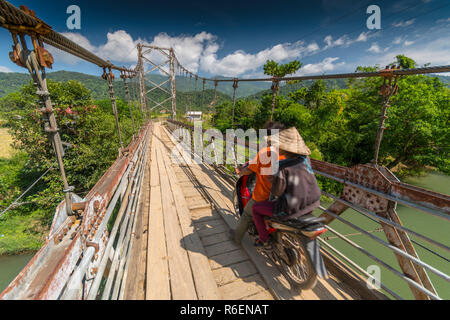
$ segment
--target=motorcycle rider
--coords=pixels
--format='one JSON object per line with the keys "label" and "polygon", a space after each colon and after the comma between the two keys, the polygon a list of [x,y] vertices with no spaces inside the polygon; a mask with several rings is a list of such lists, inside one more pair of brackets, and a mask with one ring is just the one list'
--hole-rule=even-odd
{"label": "motorcycle rider", "polygon": [[295,126],[288,129],[283,130],[276,136],[270,136],[266,139],[273,145],[278,145],[280,157],[286,158],[280,161],[279,166],[279,170],[273,178],[271,190],[271,195],[277,198],[275,201],[264,201],[255,203],[252,208],[253,218],[260,240],[256,245],[266,250],[271,250],[272,248],[264,220],[264,216],[276,216],[282,219],[292,219],[310,213],[320,205],[320,199],[321,193],[310,164],[309,156],[311,153]]}
{"label": "motorcycle rider", "polygon": [[[259,202],[266,201],[269,199],[271,187],[271,175],[262,171],[265,171],[272,166],[272,161],[268,161],[268,163],[263,163],[260,158],[271,159],[276,159],[280,160],[285,158],[279,156],[274,148],[270,147],[270,141],[268,141],[268,146],[260,150],[255,158],[251,161],[247,167],[241,166],[235,169],[236,172],[239,176],[248,175],[254,172],[256,175],[256,181],[254,191],[250,200],[245,207],[235,230],[230,230],[230,237],[235,243],[240,244],[245,233],[252,219],[252,209],[254,204]],[[269,122],[264,128],[268,130],[269,135],[273,133],[273,130],[282,130],[286,128],[282,123],[274,122]]]}

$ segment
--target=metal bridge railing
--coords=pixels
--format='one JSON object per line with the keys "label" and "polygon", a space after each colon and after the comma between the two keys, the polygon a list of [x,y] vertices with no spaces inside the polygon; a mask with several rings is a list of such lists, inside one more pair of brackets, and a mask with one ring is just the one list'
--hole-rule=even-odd
{"label": "metal bridge railing", "polygon": [[[137,63],[134,69],[117,66],[103,59],[57,32],[50,26],[36,16],[35,12],[24,6],[18,8],[6,1],[0,0],[0,26],[11,32],[13,51],[9,53],[11,60],[19,66],[26,68],[34,80],[39,98],[44,122],[44,129],[53,145],[64,186],[65,200],[58,205],[49,234],[44,245],[20,273],[0,295],[0,299],[91,299],[100,298],[105,299],[122,297],[128,272],[128,260],[133,240],[132,234],[135,227],[135,214],[139,205],[139,196],[142,184],[146,162],[148,142],[150,138],[151,122],[147,122],[146,100],[142,99],[145,85],[142,81],[142,57],[137,57]],[[102,78],[107,81],[116,125],[117,137],[120,144],[119,157],[83,200],[75,194],[74,187],[68,185],[63,160],[64,152],[46,81],[46,68],[51,68],[54,61],[50,53],[44,47],[45,43],[94,64],[103,69]],[[133,138],[129,146],[124,149],[113,84],[114,77],[113,70],[119,71],[124,83],[129,110],[133,126]],[[112,230],[108,230],[108,223],[114,223]],[[126,80],[130,79],[131,93]],[[132,80],[139,76],[139,84]],[[135,112],[137,117],[135,127],[134,118]]]}
{"label": "metal bridge railing", "polygon": [[[141,130],[128,147],[122,151],[122,156],[118,158],[84,199],[74,199],[73,210],[76,214],[68,217],[64,201],[58,206],[52,227],[44,245],[20,273],[0,295],[0,299],[116,299],[123,296],[128,270],[128,262],[133,240],[132,234],[135,227],[136,214],[139,202],[147,156],[147,151],[151,133],[151,123],[147,123]],[[113,223],[112,229],[107,228]]]}
{"label": "metal bridge railing", "polygon": [[[448,228],[450,217],[450,196],[402,183],[386,168],[374,164],[360,165],[349,168],[311,159],[312,166],[316,175],[337,181],[343,184],[343,192],[337,196],[322,190],[323,195],[334,201],[328,208],[321,206],[322,216],[326,218],[326,226],[331,233],[378,264],[384,267],[403,281],[407,283],[416,299],[441,299],[428,276],[428,271],[444,280],[448,284],[450,280],[450,276],[445,272],[434,267],[420,259],[409,237],[411,235],[421,239],[434,246],[449,253],[450,249],[447,244],[433,239],[419,232],[403,226],[396,210],[397,203],[420,210],[425,214],[429,214],[439,217]],[[367,248],[364,248],[330,226],[335,219],[366,236],[373,242],[391,250],[396,257],[401,270],[387,263],[385,257],[378,257]],[[381,226],[388,241],[383,240],[341,216],[349,207]],[[363,277],[367,280],[369,287],[373,278],[358,262],[349,258],[321,237],[320,242],[324,245],[322,249],[344,261]],[[168,119],[170,131],[180,128],[188,129],[187,135],[191,135],[190,141],[194,141],[194,127],[185,123]],[[396,299],[403,299],[400,294],[393,289],[391,284],[380,282],[379,286],[386,292]],[[212,166],[221,173],[228,172],[231,181],[235,181],[233,174],[222,165],[216,164]],[[248,149],[249,145],[246,141],[244,148]],[[238,143],[235,139],[235,149]]]}

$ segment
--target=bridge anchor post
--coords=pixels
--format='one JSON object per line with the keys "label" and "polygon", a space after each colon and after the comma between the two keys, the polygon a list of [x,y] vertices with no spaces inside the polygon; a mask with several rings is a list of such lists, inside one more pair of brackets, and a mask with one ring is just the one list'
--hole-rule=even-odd
{"label": "bridge anchor post", "polygon": [[17,38],[17,33],[11,31],[12,38],[14,43],[13,52],[10,52],[10,57],[15,57],[18,59],[11,59],[18,65],[27,68],[32,78],[37,91],[36,92],[39,98],[44,122],[44,130],[47,134],[53,146],[57,160],[58,165],[63,183],[63,191],[65,195],[66,211],[67,215],[73,215],[72,204],[72,198],[71,194],[74,188],[68,184],[63,161],[64,151],[52,105],[49,92],[47,87],[45,66],[51,67],[53,60],[51,56],[43,47],[43,43],[39,37],[35,35],[31,37],[34,49],[34,51],[30,51],[27,46],[24,34],[19,34],[20,40],[20,44]]}

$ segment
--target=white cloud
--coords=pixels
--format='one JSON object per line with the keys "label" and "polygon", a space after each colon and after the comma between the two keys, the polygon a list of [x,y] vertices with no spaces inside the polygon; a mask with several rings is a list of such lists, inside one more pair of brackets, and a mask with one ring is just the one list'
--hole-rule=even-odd
{"label": "white cloud", "polygon": [[137,42],[133,40],[130,34],[123,30],[120,30],[113,33],[108,32],[107,37],[107,43],[99,47],[95,50],[98,54],[104,57],[114,61],[118,61],[127,63],[131,62],[135,62],[137,59],[137,47],[136,49]]}
{"label": "white cloud", "polygon": [[[314,41],[308,43],[301,41],[290,43],[280,43],[256,52],[249,52],[238,50],[224,56],[220,56],[221,44],[217,36],[204,31],[193,35],[184,35],[172,36],[166,33],[159,33],[151,39],[134,39],[130,34],[123,30],[107,33],[105,42],[96,46],[91,43],[88,38],[78,33],[64,33],[63,35],[95,54],[106,60],[110,60],[116,64],[135,65],[137,61],[137,44],[141,43],[158,47],[173,48],[180,63],[187,69],[194,73],[203,72],[211,74],[231,77],[236,76],[244,77],[261,72],[261,68],[269,59],[281,62],[302,58],[313,55],[333,47],[347,47],[356,42],[365,42],[378,33],[374,32],[362,32],[354,39],[345,34],[335,39],[330,35],[324,38],[325,45],[321,47]],[[328,58],[316,64],[310,64],[302,68],[309,72],[323,72],[331,70],[336,66],[334,58]],[[81,59],[51,47],[55,60],[74,65],[81,61]],[[154,50],[146,55],[150,60],[157,64],[164,62],[166,58]],[[146,71],[153,66],[147,64]]]}
{"label": "white cloud", "polygon": [[403,40],[403,38],[401,37],[396,37],[393,42],[393,44],[397,45],[401,43]]}
{"label": "white cloud", "polygon": [[323,41],[327,44],[326,45],[322,50],[325,50],[334,47],[340,46],[347,47],[356,42],[366,42],[369,38],[373,37],[377,34],[374,32],[366,31],[368,32],[361,32],[357,38],[352,39],[347,35],[346,34],[340,37],[335,40],[332,39],[334,38],[330,35],[326,36]]}
{"label": "white cloud", "polygon": [[370,31],[366,32],[362,32],[355,41],[357,42],[364,41],[362,42],[368,41],[366,40],[370,37],[368,36],[370,33]]}
{"label": "white cloud", "polygon": [[3,66],[0,66],[0,72],[9,73],[13,72],[12,70],[7,67]]}
{"label": "white cloud", "polygon": [[282,61],[296,59],[316,52],[319,50],[319,46],[314,42],[306,46],[302,40],[294,43],[289,43],[279,44],[272,47],[260,51],[254,54],[248,53],[242,50],[238,50],[220,59],[217,56],[218,46],[212,45],[206,48],[200,60],[201,70],[212,74],[217,74],[225,76],[236,76],[253,72],[257,69],[262,67],[266,62],[268,60]]}
{"label": "white cloud", "polygon": [[392,43],[392,44],[397,45],[403,44],[401,45],[405,46],[409,46],[415,43],[415,41],[411,41],[407,40],[407,37],[396,37]]}
{"label": "white cloud", "polygon": [[350,40],[348,36],[346,35],[344,35],[335,40],[332,39],[334,38],[330,35],[329,35],[324,38],[324,42],[326,43],[326,46],[322,49],[325,50],[333,47],[346,45]]}
{"label": "white cloud", "polygon": [[381,51],[381,50],[377,43],[373,43],[369,49],[366,51],[369,51],[375,53],[380,53]]}
{"label": "white cloud", "polygon": [[397,27],[405,27],[411,25],[415,22],[415,19],[411,19],[409,20],[397,22],[394,22],[392,25],[392,26]]}
{"label": "white cloud", "polygon": [[378,64],[383,66],[393,62],[397,54],[402,54],[415,60],[419,66],[429,63],[434,66],[441,65],[450,65],[450,56],[447,54],[450,50],[450,36],[446,36],[427,43],[416,43],[407,47],[402,47],[391,51],[374,59],[372,57],[369,65],[373,65]]}
{"label": "white cloud", "polygon": [[[376,42],[374,42],[368,50],[367,48],[367,51],[375,53],[380,53],[388,51],[391,47],[387,47],[383,49],[379,47],[378,43]],[[394,41],[395,43],[395,40]]]}
{"label": "white cloud", "polygon": [[202,32],[192,36],[183,35],[175,37],[172,37],[165,33],[161,33],[154,37],[153,41],[144,43],[150,45],[169,48],[173,48],[178,59],[181,64],[190,71],[195,73],[199,71],[200,65],[200,59],[202,55],[215,53],[219,48],[219,44],[217,44],[217,37],[208,32]]}
{"label": "white cloud", "polygon": [[320,49],[319,48],[319,47],[317,43],[315,42],[312,43],[307,46],[307,50],[310,52],[314,52]]}
{"label": "white cloud", "polygon": [[297,74],[298,75],[319,74],[326,73],[324,72],[335,70],[337,66],[338,67],[342,66],[346,63],[345,62],[335,63],[334,62],[340,59],[337,57],[328,57],[318,63],[312,64],[308,64],[302,67]]}

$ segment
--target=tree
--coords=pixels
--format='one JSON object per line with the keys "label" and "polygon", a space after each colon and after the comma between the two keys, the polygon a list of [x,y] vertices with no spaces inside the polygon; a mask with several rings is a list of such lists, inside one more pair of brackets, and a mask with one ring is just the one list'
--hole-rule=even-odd
{"label": "tree", "polygon": [[398,65],[403,69],[408,69],[415,68],[417,65],[417,63],[412,59],[403,55],[397,55],[396,58],[396,62],[392,64],[396,64]]}
{"label": "tree", "polygon": [[[114,117],[109,103],[109,109],[104,101],[101,108],[96,105],[92,99],[90,91],[78,81],[71,81],[60,83],[49,80],[48,86],[52,101],[61,139],[71,146],[66,152],[63,160],[69,183],[75,187],[75,192],[82,196],[87,193],[111,164],[117,156],[119,147]],[[29,159],[26,164],[27,170],[38,172],[42,172],[54,163],[55,157],[51,143],[42,128],[42,117],[33,85],[27,85],[21,91],[25,104],[23,109],[11,114],[8,121],[15,148],[25,152]],[[52,170],[44,179],[46,186],[38,195],[33,197],[33,202],[48,210],[46,213],[49,220],[52,216],[52,210],[63,197],[60,178],[58,170]],[[132,135],[132,128],[128,110],[123,102],[123,111],[119,116],[122,135],[124,143],[128,144]]]}
{"label": "tree", "polygon": [[[273,111],[273,119],[298,128],[308,145],[313,146],[323,160],[345,166],[368,163],[373,159],[376,136],[378,128],[383,99],[379,92],[383,81],[382,77],[360,78],[349,79],[347,89],[328,90],[323,81],[316,81],[308,87],[304,87],[285,96],[276,97],[277,108]],[[442,83],[438,77],[422,76],[403,76],[398,81],[399,91],[391,99],[385,125],[388,129],[384,132],[379,154],[379,164],[392,169],[400,176],[419,173],[429,166],[436,168],[445,173],[450,173],[450,149],[447,144],[450,139],[450,89]],[[238,120],[246,127],[261,128],[270,117],[272,96],[265,93],[259,103],[254,102],[249,112],[238,113],[245,121]],[[230,115],[231,105],[222,105],[217,116],[223,130],[230,127]],[[405,56],[398,55],[395,63],[408,67],[416,66],[415,61]],[[357,68],[357,72],[378,71],[378,66],[362,66]],[[248,107],[245,103],[238,102],[237,110]]]}
{"label": "tree", "polygon": [[[272,76],[276,78],[282,78],[288,75],[293,74],[297,71],[302,67],[302,62],[295,60],[290,62],[286,64],[279,64],[272,60],[268,60],[264,66],[264,74]],[[274,113],[276,97],[278,96],[279,92],[279,80],[274,80],[272,86],[273,95],[272,100],[272,105],[271,120]]]}
{"label": "tree", "polygon": [[[299,61],[295,60],[285,64],[280,64],[272,60],[268,60],[264,66],[264,74],[272,76],[272,77],[281,78],[285,77],[286,75],[290,75],[295,73],[296,72],[302,67],[302,63]],[[278,96],[279,89],[279,86],[277,85],[276,90]]]}

